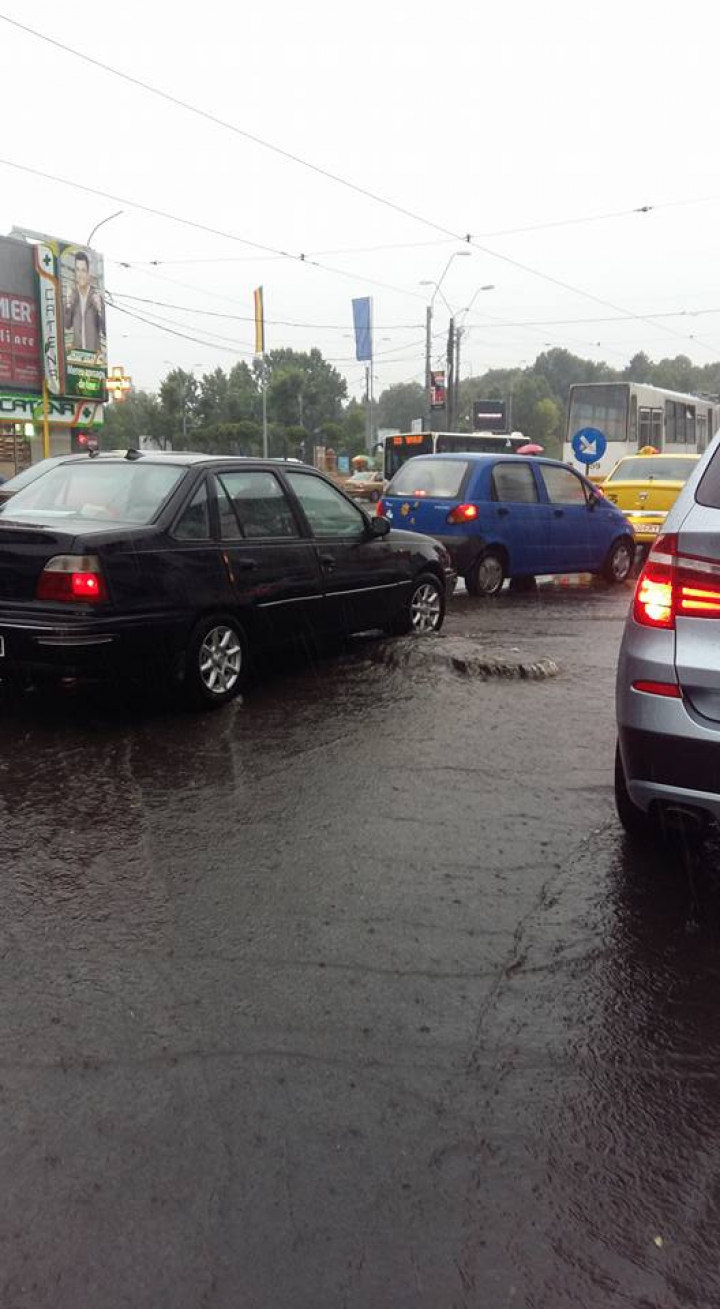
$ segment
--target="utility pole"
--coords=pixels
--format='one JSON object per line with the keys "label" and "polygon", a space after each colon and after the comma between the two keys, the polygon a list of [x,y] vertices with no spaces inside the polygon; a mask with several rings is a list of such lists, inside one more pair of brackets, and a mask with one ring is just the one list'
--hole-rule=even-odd
{"label": "utility pole", "polygon": [[453,430],[454,414],[454,398],[455,376],[454,360],[455,342],[455,321],[453,316],[450,320],[447,347],[446,406],[446,418],[447,428],[449,432]]}
{"label": "utility pole", "polygon": [[369,364],[366,364],[365,371],[365,383],[366,419],[366,452],[369,454],[371,450],[372,438],[372,425],[371,402],[371,368]]}
{"label": "utility pole", "polygon": [[427,305],[426,314],[425,370],[425,404],[424,425],[427,432],[432,430],[431,376],[432,318],[433,314],[432,303]]}
{"label": "utility pole", "polygon": [[461,340],[464,328],[458,327],[455,338],[454,363],[454,402],[453,409],[455,422],[459,422],[460,404],[459,390],[460,382],[460,364]]}

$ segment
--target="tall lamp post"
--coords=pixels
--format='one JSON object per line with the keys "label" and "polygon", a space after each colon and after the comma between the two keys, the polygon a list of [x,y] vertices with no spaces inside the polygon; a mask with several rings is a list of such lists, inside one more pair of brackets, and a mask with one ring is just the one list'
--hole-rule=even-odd
{"label": "tall lamp post", "polygon": [[425,430],[430,432],[432,419],[431,398],[431,361],[433,308],[435,299],[439,292],[452,315],[452,310],[442,292],[441,287],[452,263],[458,257],[469,257],[473,253],[469,250],[452,252],[438,281],[431,280],[422,280],[419,285],[435,287],[426,311],[425,373]]}

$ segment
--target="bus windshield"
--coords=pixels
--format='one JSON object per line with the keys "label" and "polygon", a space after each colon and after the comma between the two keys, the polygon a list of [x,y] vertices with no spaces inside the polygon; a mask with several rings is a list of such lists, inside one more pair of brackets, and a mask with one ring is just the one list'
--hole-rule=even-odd
{"label": "bus windshield", "polygon": [[385,444],[384,475],[386,480],[391,480],[406,461],[418,455],[433,453],[433,436],[429,433],[398,435],[387,438]]}
{"label": "bus windshield", "polygon": [[581,428],[590,427],[600,429],[608,442],[626,442],[628,438],[628,401],[629,389],[627,384],[597,384],[576,385],[571,388],[568,424],[568,442]]}

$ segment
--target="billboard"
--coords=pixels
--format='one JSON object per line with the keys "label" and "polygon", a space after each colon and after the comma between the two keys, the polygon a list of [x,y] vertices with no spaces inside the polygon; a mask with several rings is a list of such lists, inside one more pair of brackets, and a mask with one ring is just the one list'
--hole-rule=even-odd
{"label": "billboard", "polygon": [[440,409],[444,408],[447,400],[446,381],[446,375],[444,370],[439,370],[430,372],[430,406],[431,410]]}
{"label": "billboard", "polygon": [[105,379],[107,368],[104,273],[102,256],[82,246],[48,240],[34,247],[36,271],[38,275],[45,375],[49,391],[54,395],[101,401],[105,399]]}
{"label": "billboard", "polygon": [[32,251],[26,244],[7,238],[0,238],[0,388],[40,390],[42,382],[41,347],[37,289],[33,265]]}
{"label": "billboard", "polygon": [[480,432],[505,433],[507,429],[506,405],[504,400],[475,400],[473,404],[473,431]]}

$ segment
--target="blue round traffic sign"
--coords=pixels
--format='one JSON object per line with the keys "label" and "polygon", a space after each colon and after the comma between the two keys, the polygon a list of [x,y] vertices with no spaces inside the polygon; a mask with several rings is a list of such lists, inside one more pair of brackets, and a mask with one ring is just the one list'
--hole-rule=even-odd
{"label": "blue round traffic sign", "polygon": [[591,427],[585,427],[576,432],[571,443],[574,454],[578,461],[589,466],[599,461],[607,450],[607,439],[601,430]]}

